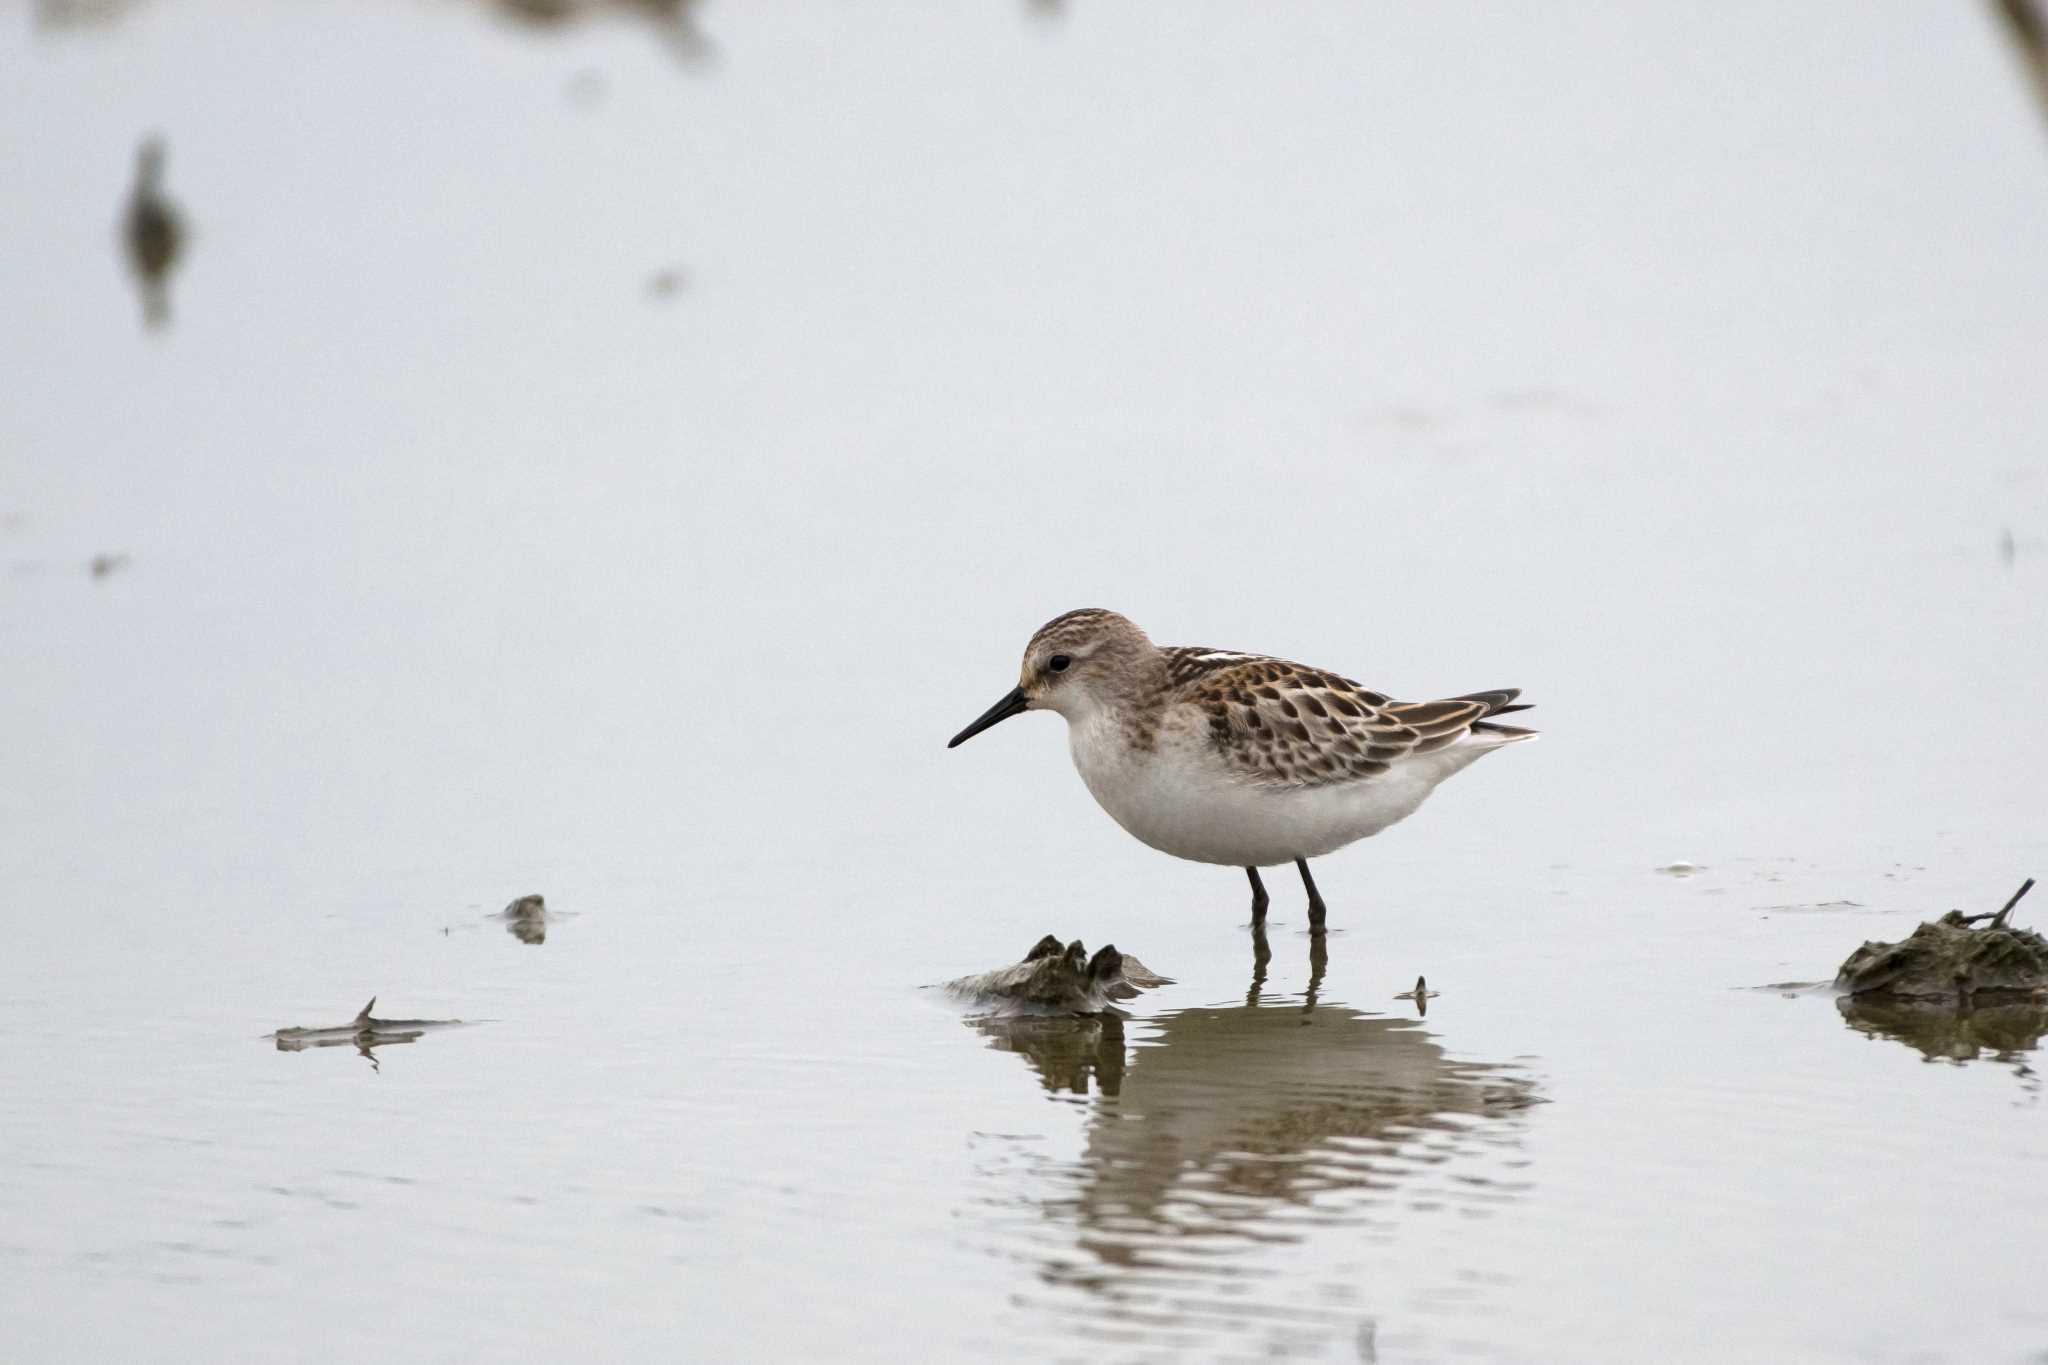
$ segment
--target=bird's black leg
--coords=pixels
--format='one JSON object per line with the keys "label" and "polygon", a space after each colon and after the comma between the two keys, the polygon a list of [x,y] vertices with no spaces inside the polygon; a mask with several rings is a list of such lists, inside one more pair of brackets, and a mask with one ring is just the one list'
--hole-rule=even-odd
{"label": "bird's black leg", "polygon": [[1252,925],[1256,928],[1262,928],[1265,922],[1269,901],[1269,897],[1256,867],[1246,867],[1252,891]]}
{"label": "bird's black leg", "polygon": [[1322,936],[1325,932],[1326,907],[1315,884],[1305,859],[1296,859],[1296,865],[1300,872],[1308,896],[1310,931],[1313,936]]}

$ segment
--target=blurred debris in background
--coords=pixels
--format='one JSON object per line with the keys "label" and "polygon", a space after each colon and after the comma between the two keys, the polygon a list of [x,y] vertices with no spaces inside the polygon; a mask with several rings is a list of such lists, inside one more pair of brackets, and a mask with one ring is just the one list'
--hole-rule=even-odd
{"label": "blurred debris in background", "polygon": [[1993,9],[1998,15],[2008,36],[2021,57],[2044,115],[2048,115],[2048,11],[2039,0],[1992,0]]}
{"label": "blurred debris in background", "polygon": [[136,180],[130,194],[122,230],[125,253],[141,292],[145,327],[158,328],[169,321],[168,280],[182,250],[185,232],[178,210],[163,194],[162,181],[167,152],[163,139],[154,135],[143,142],[138,152]]}
{"label": "blurred debris in background", "polygon": [[646,281],[646,293],[651,300],[661,302],[672,300],[688,288],[689,280],[688,271],[679,265],[655,270]]}
{"label": "blurred debris in background", "polygon": [[[702,30],[696,15],[701,0],[489,0],[489,7],[531,29],[562,29],[605,14],[647,20],[680,59],[696,64],[715,60],[716,48]],[[79,28],[114,23],[139,7],[142,0],[35,0],[35,23],[41,29]]]}
{"label": "blurred debris in background", "polygon": [[565,84],[564,93],[569,102],[583,108],[593,108],[601,104],[608,98],[610,91],[609,81],[604,72],[596,68],[585,67],[572,74]]}
{"label": "blurred debris in background", "polygon": [[139,0],[36,0],[35,21],[39,28],[56,28],[79,27],[108,23],[123,17],[139,4]]}
{"label": "blurred debris in background", "polygon": [[604,14],[619,14],[647,19],[683,61],[704,63],[714,59],[717,50],[704,33],[695,14],[701,0],[494,0],[495,6],[502,14],[530,27],[549,29],[563,27]]}

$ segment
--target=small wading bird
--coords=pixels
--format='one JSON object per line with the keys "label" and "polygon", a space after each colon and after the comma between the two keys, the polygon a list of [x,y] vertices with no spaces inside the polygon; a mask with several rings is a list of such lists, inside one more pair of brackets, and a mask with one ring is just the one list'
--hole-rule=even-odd
{"label": "small wading bird", "polygon": [[1263,926],[1269,901],[1258,868],[1294,862],[1306,888],[1312,934],[1324,934],[1326,911],[1306,861],[1372,835],[1413,813],[1437,785],[1485,753],[1537,733],[1490,719],[1520,709],[1515,688],[1481,692],[1435,701],[1399,703],[1334,674],[1262,655],[1198,647],[1158,647],[1130,620],[1104,609],[1081,609],[1055,618],[1033,634],[1023,657],[1020,684],[951,740],[948,749],[1026,709],[1047,709],[1066,717],[1073,762],[1096,801],[1129,833],[1153,848],[1192,861],[1244,867],[1251,881],[1253,926]]}

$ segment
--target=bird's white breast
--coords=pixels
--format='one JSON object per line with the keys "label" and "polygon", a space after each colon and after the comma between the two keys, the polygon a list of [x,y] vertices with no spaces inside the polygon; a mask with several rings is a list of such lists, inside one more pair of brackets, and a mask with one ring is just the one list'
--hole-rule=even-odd
{"label": "bird's white breast", "polygon": [[1164,728],[1150,749],[1138,747],[1117,717],[1102,713],[1070,721],[1070,748],[1075,766],[1097,802],[1129,833],[1155,849],[1189,860],[1236,866],[1269,866],[1322,855],[1378,832],[1414,812],[1437,784],[1492,746],[1456,744],[1432,754],[1399,762],[1386,774],[1351,782],[1309,786],[1259,785],[1238,774],[1199,730]]}

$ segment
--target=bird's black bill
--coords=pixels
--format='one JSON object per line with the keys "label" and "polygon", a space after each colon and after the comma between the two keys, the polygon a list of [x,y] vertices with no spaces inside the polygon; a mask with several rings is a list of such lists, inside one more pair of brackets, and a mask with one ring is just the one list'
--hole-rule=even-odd
{"label": "bird's black bill", "polygon": [[1029,703],[1023,688],[1019,687],[1013,690],[948,742],[948,749],[955,747],[977,734],[1012,716],[1019,714],[1028,708]]}

